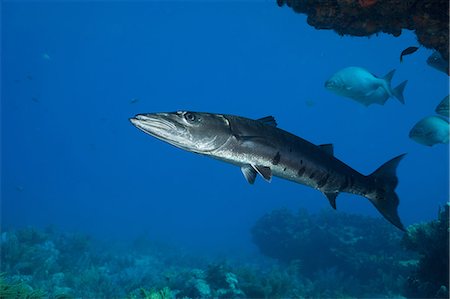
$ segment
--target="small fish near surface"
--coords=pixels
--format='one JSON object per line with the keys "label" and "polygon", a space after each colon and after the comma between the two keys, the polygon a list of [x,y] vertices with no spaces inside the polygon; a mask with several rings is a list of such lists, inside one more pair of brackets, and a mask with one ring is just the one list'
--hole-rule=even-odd
{"label": "small fish near surface", "polygon": [[363,175],[336,158],[333,153],[333,145],[327,144],[318,146],[290,133],[278,128],[275,119],[271,116],[255,120],[239,116],[183,111],[168,113],[159,113],[139,114],[130,119],[131,123],[143,132],[184,150],[204,155],[239,166],[248,183],[253,184],[258,174],[268,182],[275,176],[312,187],[322,192],[327,198],[334,209],[336,208],[336,198],[340,192],[352,193],[367,198],[387,220],[400,229],[404,230],[397,211],[399,199],[395,191],[398,181],[396,174],[396,169],[404,154],[396,157],[385,163],[370,175]]}
{"label": "small fish near surface", "polygon": [[407,82],[406,80],[393,89],[391,86],[391,81],[394,74],[395,70],[390,71],[387,75],[382,78],[377,77],[365,69],[360,67],[348,67],[339,71],[332,76],[325,83],[325,88],[338,95],[350,98],[366,106],[373,104],[385,105],[384,104],[388,98],[393,97],[397,98],[400,102],[404,104],[403,92]]}
{"label": "small fish near surface", "polygon": [[439,52],[435,51],[427,58],[427,64],[432,67],[448,75],[450,75],[449,70],[449,62],[445,60]]}
{"label": "small fish near surface", "polygon": [[409,137],[418,143],[429,146],[432,146],[436,144],[449,144],[449,122],[443,118],[436,116],[429,116],[424,118],[414,125],[409,134]]}
{"label": "small fish near surface", "polygon": [[413,47],[409,47],[402,51],[400,57],[400,62],[403,62],[403,56],[409,55],[414,53],[415,52],[419,49],[419,47],[411,46]]}
{"label": "small fish near surface", "polygon": [[434,111],[440,115],[447,117],[449,117],[449,96],[445,96],[447,97],[443,98]]}

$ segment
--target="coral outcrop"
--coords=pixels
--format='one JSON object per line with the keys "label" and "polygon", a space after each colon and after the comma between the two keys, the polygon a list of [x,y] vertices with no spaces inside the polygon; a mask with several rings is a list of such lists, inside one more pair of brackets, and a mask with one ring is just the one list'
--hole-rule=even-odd
{"label": "coral outcrop", "polygon": [[290,7],[296,12],[306,14],[308,24],[318,29],[332,29],[341,35],[368,36],[381,32],[399,36],[403,29],[414,30],[418,38],[419,43],[426,47],[437,50],[448,63],[449,59],[449,0],[443,0],[331,0],[327,1],[305,0],[277,0],[277,4],[281,7],[285,4]]}
{"label": "coral outcrop", "polygon": [[447,204],[444,208],[440,209],[437,220],[426,223],[415,224],[408,227],[408,229],[402,241],[403,245],[408,249],[419,253],[420,257],[416,270],[407,278],[407,297],[426,298],[448,298],[449,294],[449,205]]}
{"label": "coral outcrop", "polygon": [[[253,240],[263,254],[281,261],[286,264],[297,263],[300,267],[302,275],[314,280],[320,281],[326,277],[335,282],[339,282],[337,288],[346,286],[342,293],[327,294],[334,297],[344,294],[354,296],[376,296],[380,294],[370,293],[376,289],[385,294],[390,291],[400,291],[398,279],[405,279],[408,273],[409,264],[400,262],[413,258],[401,249],[400,242],[403,234],[383,220],[355,215],[325,212],[315,215],[310,215],[302,209],[296,215],[285,209],[273,211],[261,217],[252,229]],[[350,281],[359,288],[352,288],[346,284]]]}

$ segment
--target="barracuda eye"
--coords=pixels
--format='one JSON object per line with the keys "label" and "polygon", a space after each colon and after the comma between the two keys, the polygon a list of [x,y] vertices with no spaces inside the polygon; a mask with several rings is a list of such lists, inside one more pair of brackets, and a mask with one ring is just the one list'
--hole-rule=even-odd
{"label": "barracuda eye", "polygon": [[192,122],[196,121],[197,118],[196,117],[193,113],[187,112],[184,116],[187,121]]}

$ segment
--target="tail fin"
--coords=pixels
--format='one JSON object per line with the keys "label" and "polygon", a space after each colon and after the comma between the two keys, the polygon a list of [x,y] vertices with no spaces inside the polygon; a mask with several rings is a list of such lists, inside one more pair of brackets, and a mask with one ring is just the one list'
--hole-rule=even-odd
{"label": "tail fin", "polygon": [[405,154],[402,154],[388,161],[371,174],[369,177],[376,185],[377,191],[368,198],[385,218],[401,230],[406,231],[398,215],[397,208],[399,203],[399,199],[395,191],[398,181],[396,174],[396,169],[399,163]]}
{"label": "tail fin", "polygon": [[397,98],[402,104],[406,104],[405,103],[403,95],[403,92],[406,85],[408,81],[409,80],[406,80],[404,81],[392,90],[392,92],[395,98]]}
{"label": "tail fin", "polygon": [[390,97],[393,96],[394,96],[393,91],[391,87],[391,82],[396,70],[394,69],[393,69],[382,78],[382,85],[383,87],[389,95]]}
{"label": "tail fin", "polygon": [[382,78],[388,83],[389,87],[391,83],[391,82],[396,70],[394,69],[392,70],[387,74]]}

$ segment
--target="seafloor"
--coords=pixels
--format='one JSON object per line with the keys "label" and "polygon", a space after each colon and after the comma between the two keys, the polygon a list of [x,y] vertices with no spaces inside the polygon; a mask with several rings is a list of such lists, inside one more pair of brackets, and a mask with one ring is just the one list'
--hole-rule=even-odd
{"label": "seafloor", "polygon": [[410,226],[405,234],[381,219],[331,212],[327,212],[311,215],[302,210],[296,213],[284,209],[276,210],[261,217],[253,227],[251,233],[253,241],[259,251],[251,256],[223,256],[217,257],[192,254],[175,247],[155,242],[147,236],[140,237],[129,244],[107,242],[93,239],[83,234],[62,232],[53,227],[42,230],[33,227],[4,231],[1,235],[1,257],[0,298],[258,298],[401,298],[448,298],[449,283],[448,272],[448,254],[449,210],[447,205],[439,211],[437,220]]}

